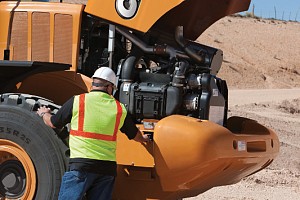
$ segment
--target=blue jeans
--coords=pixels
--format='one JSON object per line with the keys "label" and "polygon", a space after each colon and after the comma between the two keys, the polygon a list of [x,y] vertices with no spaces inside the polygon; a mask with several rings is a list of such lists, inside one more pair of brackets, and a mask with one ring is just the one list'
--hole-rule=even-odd
{"label": "blue jeans", "polygon": [[115,178],[114,176],[110,176],[91,173],[84,172],[80,171],[73,170],[71,171],[65,172],[64,176],[63,176],[61,185],[58,200],[82,200],[85,194],[88,200],[107,200],[112,199],[112,194]]}

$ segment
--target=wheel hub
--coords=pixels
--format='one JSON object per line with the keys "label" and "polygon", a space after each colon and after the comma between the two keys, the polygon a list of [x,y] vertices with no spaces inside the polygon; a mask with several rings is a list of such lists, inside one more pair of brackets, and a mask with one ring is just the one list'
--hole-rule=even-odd
{"label": "wheel hub", "polygon": [[1,162],[0,169],[0,194],[9,198],[17,198],[21,197],[25,190],[26,182],[26,175],[23,167],[21,163],[17,160],[9,160],[2,163]]}
{"label": "wheel hub", "polygon": [[33,199],[34,194],[36,189],[36,175],[34,166],[32,161],[26,151],[21,147],[17,144],[11,141],[0,139],[0,197],[4,197],[4,199]]}

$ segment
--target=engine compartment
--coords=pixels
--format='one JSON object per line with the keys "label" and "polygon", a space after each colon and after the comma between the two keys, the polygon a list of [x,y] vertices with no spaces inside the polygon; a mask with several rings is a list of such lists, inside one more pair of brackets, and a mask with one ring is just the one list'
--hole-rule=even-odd
{"label": "engine compartment", "polygon": [[110,36],[109,35],[110,25],[103,21],[88,15],[84,15],[82,27],[79,64],[78,71],[90,77],[96,69],[102,66],[108,66],[111,54],[112,56],[112,67],[118,77],[118,91],[114,94],[115,98],[122,102],[137,123],[141,123],[146,119],[161,119],[170,115],[176,114],[194,117],[200,119],[213,121],[218,124],[226,126],[227,113],[228,89],[225,81],[216,76],[221,66],[223,58],[223,51],[193,41],[187,40],[183,37],[183,27],[177,27],[172,38],[168,33],[157,32],[154,30],[144,34],[121,27],[116,27],[113,39],[115,46],[114,50],[109,49]]}

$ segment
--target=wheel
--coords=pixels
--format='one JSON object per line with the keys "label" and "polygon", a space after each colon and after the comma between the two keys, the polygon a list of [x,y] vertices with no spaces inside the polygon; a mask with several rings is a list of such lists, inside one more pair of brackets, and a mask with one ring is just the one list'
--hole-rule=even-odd
{"label": "wheel", "polygon": [[67,153],[68,149],[62,140],[58,136],[54,130],[46,126],[41,118],[35,112],[40,105],[47,105],[53,108],[59,108],[48,100],[35,96],[20,94],[4,94],[0,96],[0,199],[21,199],[52,200],[57,199],[62,176],[66,169],[67,157]]}

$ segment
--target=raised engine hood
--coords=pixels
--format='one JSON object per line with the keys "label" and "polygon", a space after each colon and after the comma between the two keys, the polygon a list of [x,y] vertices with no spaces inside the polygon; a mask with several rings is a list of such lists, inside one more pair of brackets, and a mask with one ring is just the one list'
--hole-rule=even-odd
{"label": "raised engine hood", "polygon": [[167,32],[173,34],[176,27],[180,25],[184,27],[184,37],[191,40],[195,40],[210,26],[215,22],[220,19],[226,16],[236,13],[248,10],[251,0],[187,0],[182,3],[173,9],[168,12],[157,21],[154,27],[162,31]]}
{"label": "raised engine hood", "polygon": [[146,33],[151,27],[158,28],[162,31],[166,32],[173,33],[176,26],[184,26],[184,36],[193,41],[211,25],[222,17],[235,13],[247,10],[251,0],[131,0],[127,1],[121,0],[89,0],[84,11],[86,12],[117,24],[119,24],[138,31]]}

